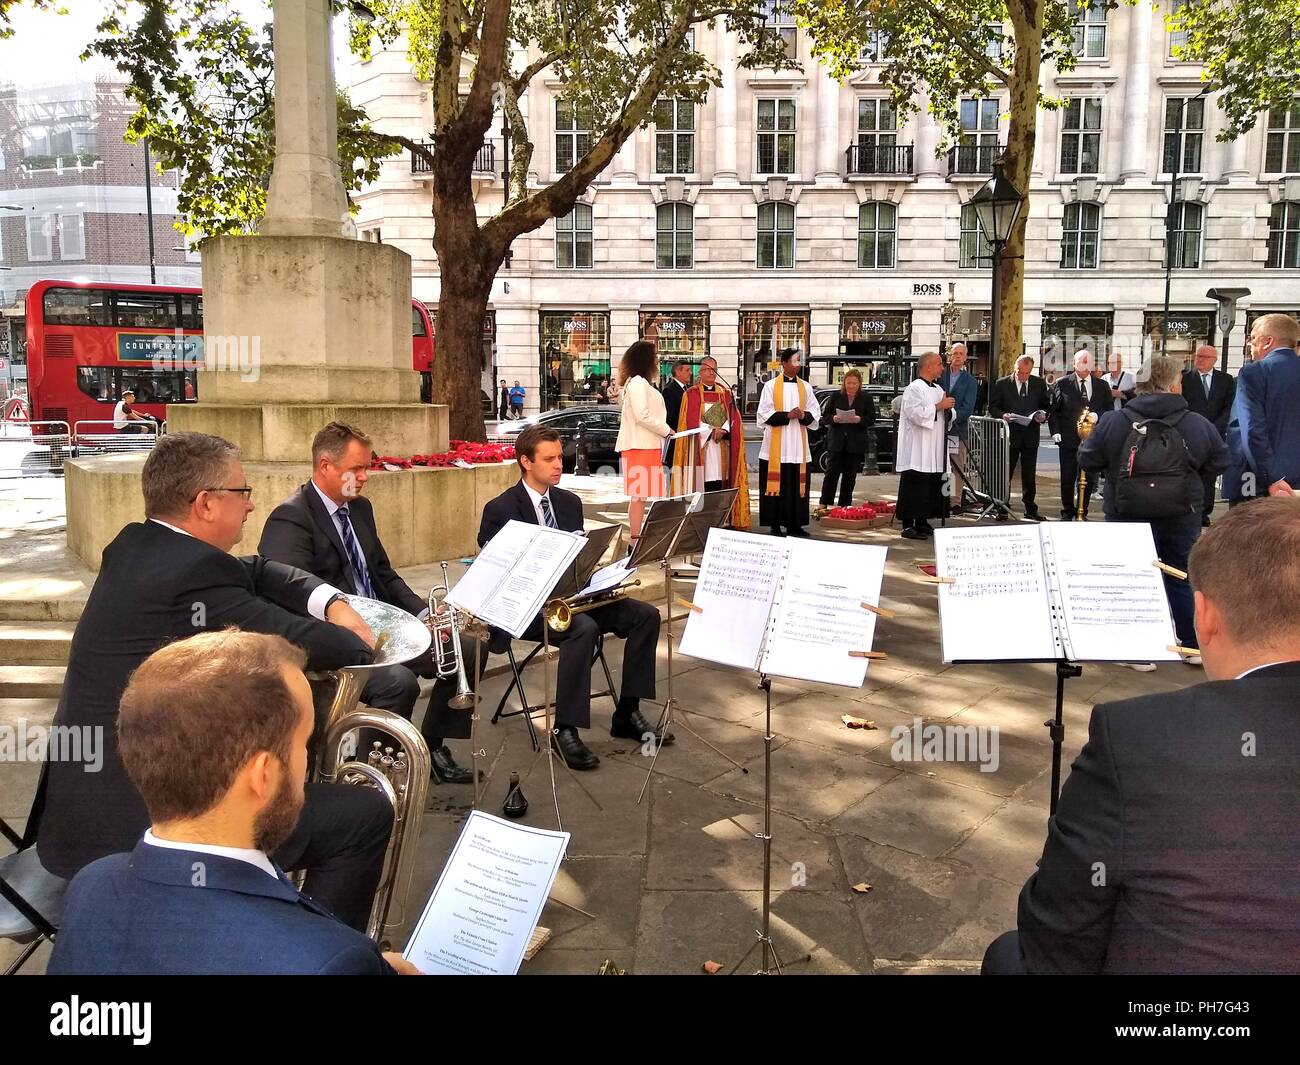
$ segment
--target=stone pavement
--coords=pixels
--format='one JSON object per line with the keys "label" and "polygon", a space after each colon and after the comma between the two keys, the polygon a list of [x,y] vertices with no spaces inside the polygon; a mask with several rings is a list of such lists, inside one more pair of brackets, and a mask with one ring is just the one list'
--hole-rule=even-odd
{"label": "stone pavement", "polygon": [[[773,933],[778,949],[794,973],[974,972],[990,939],[1015,924],[1017,893],[1041,851],[1046,825],[1051,747],[1043,723],[1052,713],[1055,680],[1051,665],[945,666],[939,656],[936,589],[916,582],[915,561],[933,553],[886,528],[826,537],[884,544],[891,548],[881,602],[898,616],[878,622],[875,647],[890,657],[871,664],[861,690],[773,680]],[[523,972],[592,974],[606,958],[635,973],[695,973],[707,959],[732,967],[753,944],[761,913],[763,760],[764,702],[756,676],[676,656],[675,692],[686,714],[641,805],[635,802],[650,763],[635,744],[608,737],[610,699],[595,700],[588,742],[603,761],[596,771],[578,775],[601,805],[597,809],[557,761],[556,775],[563,825],[573,836],[553,897],[594,914],[592,919],[552,901],[542,917],[554,936]],[[1067,681],[1065,767],[1085,740],[1090,708],[1097,702],[1185,686],[1203,679],[1202,671],[1174,663],[1144,675],[1114,666],[1085,665],[1082,677]],[[984,773],[975,762],[896,762],[889,729],[920,722],[998,727],[997,771]],[[511,769],[526,773],[533,757],[522,721],[488,722],[508,678],[499,673],[485,679],[480,736],[487,776],[482,809],[499,813]],[[469,809],[469,787],[433,786],[406,915],[413,922]],[[7,765],[0,780],[0,816],[22,822],[35,781],[35,766]],[[555,828],[547,765],[542,761],[523,786],[531,805],[525,824]],[[0,700],[0,724],[49,718],[53,701]],[[893,477],[860,479],[859,499],[893,495]],[[875,721],[876,730],[848,730],[839,719],[843,713]],[[686,725],[749,770],[739,771],[686,730]],[[617,680],[623,647],[612,639],[606,652]],[[659,658],[660,698],[664,697],[668,663],[661,640]],[[539,665],[526,674],[534,700],[542,693]],[[458,759],[468,764],[469,744],[452,743]],[[42,971],[47,947],[26,971]]]}

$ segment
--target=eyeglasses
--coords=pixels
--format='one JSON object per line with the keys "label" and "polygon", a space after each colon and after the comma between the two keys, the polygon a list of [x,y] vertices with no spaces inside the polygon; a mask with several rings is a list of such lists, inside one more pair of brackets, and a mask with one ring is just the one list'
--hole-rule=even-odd
{"label": "eyeglasses", "polygon": [[251,500],[251,496],[253,489],[250,485],[243,487],[215,487],[202,489],[201,491],[214,492],[223,492],[238,493],[244,495],[246,499]]}

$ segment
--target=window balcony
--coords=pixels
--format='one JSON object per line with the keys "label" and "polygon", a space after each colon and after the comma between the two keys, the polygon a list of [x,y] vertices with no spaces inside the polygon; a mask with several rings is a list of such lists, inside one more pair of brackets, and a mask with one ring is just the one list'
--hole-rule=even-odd
{"label": "window balcony", "polygon": [[849,178],[885,176],[912,176],[914,172],[914,150],[912,145],[878,145],[858,143],[849,146],[846,152],[846,173]]}
{"label": "window balcony", "polygon": [[1005,150],[1005,145],[985,144],[981,145],[956,145],[948,151],[948,178],[991,176],[994,165],[1001,157]]}
{"label": "window balcony", "polygon": [[[495,144],[491,142],[485,142],[476,155],[474,165],[474,174],[495,174],[496,170],[495,161]],[[429,162],[423,157],[411,152],[411,174],[423,177],[432,177],[432,168]],[[433,142],[417,142],[423,147],[432,152],[433,148]]]}

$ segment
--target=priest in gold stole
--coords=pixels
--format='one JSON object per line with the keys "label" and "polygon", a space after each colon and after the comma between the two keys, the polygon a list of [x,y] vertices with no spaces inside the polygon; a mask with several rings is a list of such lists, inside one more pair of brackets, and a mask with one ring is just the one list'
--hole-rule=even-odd
{"label": "priest in gold stole", "polygon": [[739,488],[728,522],[731,528],[749,531],[751,513],[748,489],[743,424],[732,391],[717,384],[717,361],[710,356],[701,361],[698,382],[684,392],[677,431],[697,429],[705,423],[713,428],[705,437],[695,436],[678,439],[674,459],[672,490],[674,495]]}
{"label": "priest in gold stole", "polygon": [[798,376],[803,353],[797,347],[780,351],[781,373],[764,385],[757,413],[757,421],[764,433],[760,453],[760,523],[769,527],[774,535],[809,536],[805,527],[809,520],[809,431],[818,427],[821,409],[812,386]]}

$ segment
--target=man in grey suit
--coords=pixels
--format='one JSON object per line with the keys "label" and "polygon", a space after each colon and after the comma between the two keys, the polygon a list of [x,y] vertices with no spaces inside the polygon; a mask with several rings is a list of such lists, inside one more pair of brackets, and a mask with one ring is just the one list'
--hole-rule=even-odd
{"label": "man in grey suit", "polygon": [[1188,567],[1195,594],[1195,622],[1208,684],[1096,706],[1087,739],[1062,790],[1041,859],[1019,896],[1018,929],[994,940],[985,957],[985,973],[1300,973],[1300,922],[1296,918],[1296,870],[1300,868],[1300,718],[1294,696],[1300,681],[1300,566],[1300,501],[1287,497],[1261,500],[1232,510],[1198,539]]}

